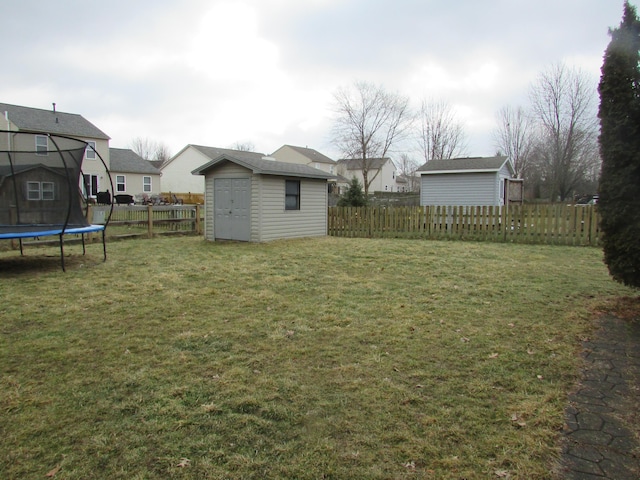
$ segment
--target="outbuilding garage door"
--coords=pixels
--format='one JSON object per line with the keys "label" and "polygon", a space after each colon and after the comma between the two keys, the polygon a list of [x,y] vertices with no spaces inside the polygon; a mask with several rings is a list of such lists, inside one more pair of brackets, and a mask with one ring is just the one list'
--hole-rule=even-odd
{"label": "outbuilding garage door", "polygon": [[216,239],[221,239],[245,241],[250,241],[250,201],[251,195],[249,178],[225,179],[214,179],[214,233]]}

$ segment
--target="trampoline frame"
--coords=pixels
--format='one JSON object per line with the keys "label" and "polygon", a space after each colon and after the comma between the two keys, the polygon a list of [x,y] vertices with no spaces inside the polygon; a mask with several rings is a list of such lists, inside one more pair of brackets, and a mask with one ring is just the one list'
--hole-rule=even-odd
{"label": "trampoline frame", "polygon": [[[85,150],[90,147],[104,166],[111,190],[114,191],[112,178],[108,166],[98,151],[85,141],[69,136],[26,130],[0,130],[0,134],[19,134],[47,136],[55,147],[55,151],[59,155],[65,169],[69,198],[67,207],[66,218],[64,224],[36,224],[6,225],[4,228],[15,227],[15,231],[0,232],[0,240],[5,240],[15,239],[19,240],[21,256],[24,256],[23,239],[28,238],[36,238],[48,236],[58,236],[62,271],[66,271],[64,256],[64,235],[81,235],[83,256],[86,252],[85,234],[97,232],[102,232],[103,262],[107,260],[106,241],[106,228],[113,212],[113,203],[111,203],[104,224],[91,224],[79,226],[69,224],[72,207],[72,196],[78,194],[82,200],[79,204],[84,218],[87,218],[89,205],[88,200],[80,189],[80,179],[83,178],[82,165],[84,159],[77,165],[80,178],[72,179],[63,152],[68,150],[61,150],[54,138],[71,140],[85,145]],[[20,153],[19,151],[1,150],[0,153],[7,153],[12,174],[15,178],[14,167],[11,158],[11,153]],[[14,188],[14,196],[18,195],[17,189]]]}

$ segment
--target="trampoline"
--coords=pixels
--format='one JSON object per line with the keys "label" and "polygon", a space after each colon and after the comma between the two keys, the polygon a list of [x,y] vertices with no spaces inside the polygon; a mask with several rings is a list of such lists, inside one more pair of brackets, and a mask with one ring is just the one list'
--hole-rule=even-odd
{"label": "trampoline", "polygon": [[57,236],[60,249],[61,268],[65,272],[64,251],[64,235],[81,235],[83,254],[86,254],[85,235],[96,232],[102,232],[103,262],[107,259],[105,231],[113,210],[113,205],[105,213],[103,222],[95,223],[88,222],[89,186],[84,184],[82,165],[87,150],[91,149],[104,168],[112,192],[113,186],[108,167],[101,156],[87,142],[66,136],[21,130],[17,131],[0,130],[0,240],[19,239],[20,254],[24,256],[23,239]]}

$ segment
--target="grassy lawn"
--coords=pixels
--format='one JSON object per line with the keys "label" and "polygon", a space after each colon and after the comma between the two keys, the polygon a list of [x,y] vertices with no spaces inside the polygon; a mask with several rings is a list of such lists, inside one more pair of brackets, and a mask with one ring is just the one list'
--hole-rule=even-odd
{"label": "grassy lawn", "polygon": [[208,243],[197,237],[174,237],[108,243],[108,261],[102,264],[100,244],[89,245],[86,258],[78,245],[67,246],[67,274],[60,271],[56,248],[28,248],[24,259],[16,252],[0,251],[0,478],[123,479],[241,479],[292,478],[379,479],[410,478],[467,479],[548,479],[556,457],[567,393],[578,376],[580,339],[590,334],[595,311],[614,298],[634,293],[610,280],[599,249],[481,243],[327,238],[257,244]]}

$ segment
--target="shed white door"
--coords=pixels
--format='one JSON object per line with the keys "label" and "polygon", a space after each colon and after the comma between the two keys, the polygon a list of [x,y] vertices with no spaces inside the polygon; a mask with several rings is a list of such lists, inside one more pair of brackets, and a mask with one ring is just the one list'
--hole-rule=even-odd
{"label": "shed white door", "polygon": [[250,200],[251,196],[250,187],[250,179],[246,178],[238,178],[230,179],[222,178],[214,180],[214,232],[216,239],[221,239],[245,241],[250,241]]}

